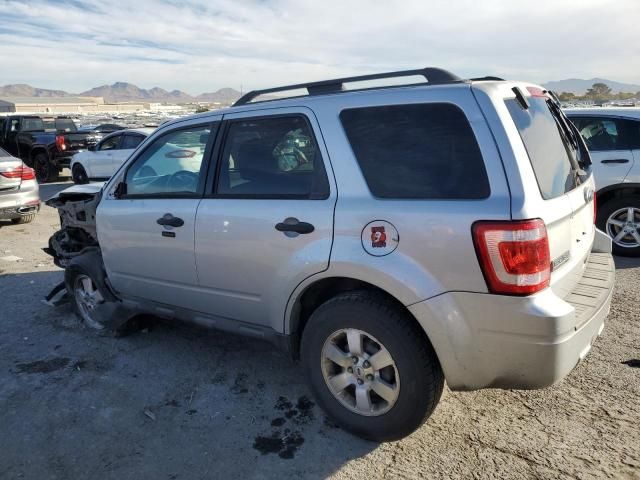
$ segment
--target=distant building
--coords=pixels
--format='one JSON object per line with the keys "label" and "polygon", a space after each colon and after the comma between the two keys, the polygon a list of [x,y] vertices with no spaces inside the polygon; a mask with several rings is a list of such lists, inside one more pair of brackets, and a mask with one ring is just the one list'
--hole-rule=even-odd
{"label": "distant building", "polygon": [[177,107],[161,106],[158,104],[154,104],[139,102],[105,104],[103,97],[0,97],[0,113],[66,114],[75,113],[131,113],[139,111],[174,109]]}

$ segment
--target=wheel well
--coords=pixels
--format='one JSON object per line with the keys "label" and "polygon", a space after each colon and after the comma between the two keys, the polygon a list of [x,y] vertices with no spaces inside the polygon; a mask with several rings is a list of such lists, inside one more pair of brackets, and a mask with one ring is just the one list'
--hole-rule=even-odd
{"label": "wheel well", "polygon": [[45,148],[41,147],[36,147],[38,148],[34,148],[30,153],[30,158],[32,161],[35,160],[36,155],[40,154],[38,153],[43,153],[47,155],[48,158],[49,156],[48,152]]}
{"label": "wheel well", "polygon": [[630,184],[628,185],[622,184],[613,188],[608,188],[600,190],[597,194],[597,203],[599,208],[609,201],[615,198],[619,198],[630,195],[640,195],[640,184]]}
{"label": "wheel well", "polygon": [[384,297],[399,309],[406,312],[411,319],[418,325],[426,340],[429,341],[426,334],[415,318],[407,308],[397,299],[386,291],[374,285],[364,281],[345,277],[331,277],[317,281],[306,289],[298,298],[292,310],[290,318],[290,330],[292,338],[293,354],[295,358],[299,358],[299,347],[304,329],[312,313],[321,305],[330,299],[341,293],[358,290],[366,290]]}

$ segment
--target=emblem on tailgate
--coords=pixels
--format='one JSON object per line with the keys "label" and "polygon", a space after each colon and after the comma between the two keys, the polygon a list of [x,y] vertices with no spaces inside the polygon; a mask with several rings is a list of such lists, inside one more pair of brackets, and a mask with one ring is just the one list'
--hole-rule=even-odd
{"label": "emblem on tailgate", "polygon": [[551,271],[554,271],[569,260],[570,256],[570,251],[566,251],[558,257],[554,259],[551,263]]}

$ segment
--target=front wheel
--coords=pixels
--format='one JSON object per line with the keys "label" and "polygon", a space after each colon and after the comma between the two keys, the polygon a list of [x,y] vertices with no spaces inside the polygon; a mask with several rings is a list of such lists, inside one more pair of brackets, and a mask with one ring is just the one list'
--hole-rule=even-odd
{"label": "front wheel", "polygon": [[405,437],[422,425],[435,409],[443,390],[444,378],[440,365],[431,345],[421,329],[407,313],[383,297],[372,292],[360,291],[341,294],[321,305],[312,315],[303,333],[301,353],[307,377],[318,402],[330,417],[350,431],[366,439],[377,441],[391,441]]}
{"label": "front wheel", "polygon": [[631,195],[613,199],[603,204],[598,211],[597,220],[597,225],[599,229],[605,232],[612,238],[613,246],[613,253],[622,256],[629,256],[636,257],[640,256],[640,196],[636,195]]}

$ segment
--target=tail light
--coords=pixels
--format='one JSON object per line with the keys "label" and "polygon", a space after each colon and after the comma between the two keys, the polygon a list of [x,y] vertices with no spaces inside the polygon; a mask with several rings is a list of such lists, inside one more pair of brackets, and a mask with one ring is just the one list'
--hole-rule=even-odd
{"label": "tail light", "polygon": [[66,151],[65,138],[63,135],[57,135],[55,139],[56,147],[57,147],[59,151]]}
{"label": "tail light", "polygon": [[0,176],[1,175],[6,178],[16,179],[19,178],[22,180],[32,180],[36,178],[34,169],[23,165],[22,166],[11,168],[5,171],[0,172]]}
{"label": "tail light", "polygon": [[479,261],[489,289],[492,293],[508,295],[529,295],[544,289],[549,285],[551,272],[550,254],[547,233],[544,222],[540,219],[533,220],[500,222],[478,222],[473,225],[473,237]]}

